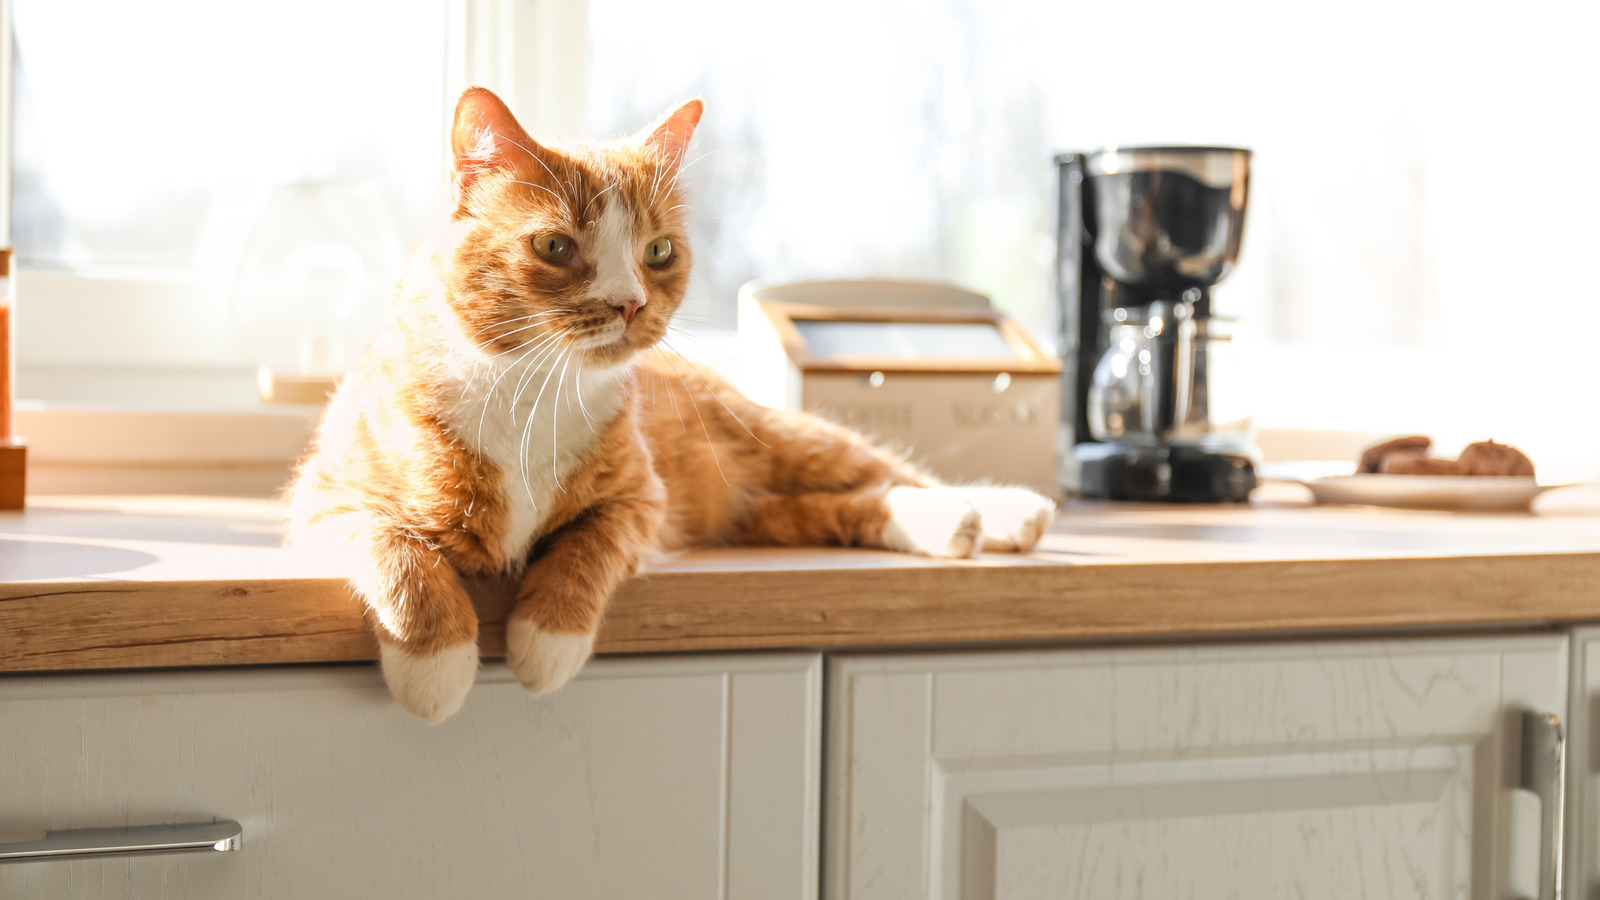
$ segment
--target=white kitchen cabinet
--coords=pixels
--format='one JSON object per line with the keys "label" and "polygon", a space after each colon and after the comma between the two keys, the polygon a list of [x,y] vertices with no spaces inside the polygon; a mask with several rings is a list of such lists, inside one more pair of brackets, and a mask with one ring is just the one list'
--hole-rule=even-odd
{"label": "white kitchen cabinet", "polygon": [[1566,896],[1578,900],[1600,897],[1600,627],[1579,628],[1573,632],[1571,697],[1569,705],[1569,745],[1567,763]]}
{"label": "white kitchen cabinet", "polygon": [[596,660],[573,683],[546,699],[527,696],[502,664],[486,667],[462,712],[439,726],[428,726],[392,704],[375,669],[369,666],[0,678],[0,842],[36,840],[47,830],[236,819],[244,826],[242,852],[0,865],[0,897],[327,898],[731,898],[808,900],[816,896],[820,749],[820,657],[810,653]]}
{"label": "white kitchen cabinet", "polygon": [[1560,634],[1455,639],[1257,644],[1165,648],[839,656],[829,660],[829,741],[823,883],[829,900],[1044,898],[1500,898],[1537,895],[1542,803],[1520,785],[1521,711],[1566,711],[1568,642]]}

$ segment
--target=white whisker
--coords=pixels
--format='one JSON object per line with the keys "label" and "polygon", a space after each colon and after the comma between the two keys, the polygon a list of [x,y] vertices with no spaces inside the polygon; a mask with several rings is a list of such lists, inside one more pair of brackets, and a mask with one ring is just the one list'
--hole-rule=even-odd
{"label": "white whisker", "polygon": [[551,364],[550,368],[532,405],[528,419],[528,425],[524,430],[522,438],[519,444],[519,464],[521,468],[524,485],[528,489],[530,501],[533,499],[528,475],[527,462],[531,424],[535,419],[537,410],[544,391],[555,372],[561,358],[570,353],[570,349],[562,351],[561,357],[557,357],[557,362]]}
{"label": "white whisker", "polygon": [[687,393],[693,408],[700,423],[715,465],[725,484],[731,485],[721,467],[720,460],[715,448],[715,444],[709,434],[709,430],[698,407],[698,403],[694,396],[694,392],[690,389]]}
{"label": "white whisker", "polygon": [[[678,168],[674,174],[671,182],[667,185],[666,190],[669,196],[684,173],[691,167],[697,163],[714,154],[719,152],[725,148],[719,147],[705,153]],[[654,203],[655,196],[654,191],[651,198]]]}
{"label": "white whisker", "polygon": [[[558,185],[562,182],[539,156],[518,142],[495,132],[495,136],[516,146],[523,151],[543,168]],[[571,209],[565,198],[542,186],[527,182],[512,182],[538,187],[545,190],[561,201],[569,217],[571,216]]]}
{"label": "white whisker", "polygon": [[[771,447],[767,443],[757,436],[741,418],[729,408],[716,391],[698,370],[691,367],[691,369],[706,390],[750,436],[764,447]],[[675,355],[681,357],[683,356],[665,340],[664,336],[661,341]]]}
{"label": "white whisker", "polygon": [[583,400],[583,392],[581,380],[581,375],[583,370],[581,366],[576,372],[575,380],[576,382],[576,391],[579,409],[590,428],[594,430],[594,422],[586,410]]}
{"label": "white whisker", "polygon": [[[514,352],[520,349],[530,343],[543,343],[550,335],[543,335],[535,339],[527,340],[518,345],[499,352],[486,358],[492,361]],[[550,325],[550,322],[542,322],[520,328],[501,336],[502,337],[509,337],[514,334],[537,327],[541,325]]]}
{"label": "white whisker", "polygon": [[618,186],[618,182],[614,182],[593,196],[585,206],[579,217],[581,219],[586,215],[591,205],[603,195],[607,192]]}
{"label": "white whisker", "polygon": [[468,337],[475,337],[495,328],[535,319],[557,315],[566,312],[566,310],[547,310],[537,313],[523,316],[500,322],[493,322]]}
{"label": "white whisker", "polygon": [[[561,360],[566,357],[570,350],[563,350],[561,354],[551,365],[532,405],[532,412],[530,412],[530,422],[537,410],[551,378],[556,375],[557,367],[561,364]],[[519,455],[526,472],[526,462],[529,450],[527,437],[525,433]],[[555,473],[555,467],[553,458],[553,476]],[[552,416],[553,423],[558,416]],[[523,479],[526,481],[526,473]]]}
{"label": "white whisker", "polygon": [[[544,335],[536,339],[518,346],[500,352],[487,358],[490,360],[494,360],[520,349],[528,343],[541,344],[545,343],[552,335]],[[562,334],[570,333],[570,330],[565,329],[551,334],[559,333]],[[545,325],[550,323],[541,323]],[[529,326],[530,328],[535,326]]]}
{"label": "white whisker", "polygon": [[519,471],[526,495],[532,508],[537,511],[539,507],[532,491],[526,460],[526,449],[534,420],[534,416],[531,411],[523,427],[519,442]]}
{"label": "white whisker", "polygon": [[686,423],[681,415],[681,410],[676,400],[675,392],[671,386],[666,386],[665,389],[674,409],[676,415],[680,423],[680,428],[682,433],[687,433]]}
{"label": "white whisker", "polygon": [[[558,410],[552,417],[552,477],[558,489],[565,493],[565,489],[559,481],[558,460],[558,435],[560,415]],[[558,405],[560,396],[564,385],[564,380],[567,369],[571,361],[571,355],[569,353],[562,367],[561,374],[558,380],[557,390],[553,403]],[[570,412],[570,397],[568,403]]]}
{"label": "white whisker", "polygon": [[[544,341],[530,346],[525,353],[512,363],[494,379],[489,390],[486,394],[477,429],[478,441],[481,447],[483,442],[482,433],[484,423],[489,405],[496,396],[495,390],[502,379],[538,349]],[[514,425],[515,408],[514,403],[509,408],[512,424]]]}
{"label": "white whisker", "polygon": [[[554,357],[558,361],[549,363],[552,368],[558,363],[560,356],[556,354],[558,350],[563,354],[567,351],[561,343],[556,343],[547,348],[530,368],[536,367],[547,359]],[[524,387],[520,383],[512,399],[513,407],[520,400]],[[564,338],[571,335],[571,331],[565,331],[560,334]]]}
{"label": "white whisker", "polygon": [[570,217],[570,209],[566,199],[559,194],[540,184],[513,179],[510,183],[535,187],[546,192],[557,199],[562,205],[568,216]]}
{"label": "white whisker", "polygon": [[655,156],[653,169],[651,202],[654,202],[656,195],[656,189],[660,182],[662,171],[662,158],[659,154]]}

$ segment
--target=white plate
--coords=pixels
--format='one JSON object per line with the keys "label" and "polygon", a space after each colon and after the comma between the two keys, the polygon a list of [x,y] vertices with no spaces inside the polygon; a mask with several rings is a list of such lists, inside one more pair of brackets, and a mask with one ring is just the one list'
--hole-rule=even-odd
{"label": "white plate", "polygon": [[1541,485],[1532,477],[1492,476],[1444,476],[1365,474],[1316,477],[1302,480],[1319,503],[1368,505],[1403,508],[1489,511],[1528,510],[1539,495],[1562,485]]}

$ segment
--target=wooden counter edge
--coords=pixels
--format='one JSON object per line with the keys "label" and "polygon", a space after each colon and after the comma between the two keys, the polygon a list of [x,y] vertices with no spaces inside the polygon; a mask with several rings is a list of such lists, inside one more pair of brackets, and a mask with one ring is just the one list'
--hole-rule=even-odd
{"label": "wooden counter edge", "polygon": [[[603,654],[1027,641],[1282,632],[1573,622],[1600,618],[1600,553],[1538,555],[1094,566],[925,567],[800,571],[666,572],[628,582],[614,599],[596,649]],[[250,665],[374,660],[377,651],[359,605],[336,578],[295,581],[52,584],[14,585],[0,599],[0,672]],[[504,654],[503,625],[510,601],[503,593],[478,593],[484,656]]]}

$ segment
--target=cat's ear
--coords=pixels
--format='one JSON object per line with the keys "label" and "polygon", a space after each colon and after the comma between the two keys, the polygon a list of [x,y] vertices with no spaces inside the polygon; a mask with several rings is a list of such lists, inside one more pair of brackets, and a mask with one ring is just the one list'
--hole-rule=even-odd
{"label": "cat's ear", "polygon": [[463,196],[475,180],[484,174],[509,168],[521,157],[535,156],[542,150],[525,131],[502,100],[488,89],[473,86],[463,92],[456,107],[451,133],[455,183],[459,196]]}
{"label": "cat's ear", "polygon": [[683,159],[690,141],[703,111],[703,102],[697,98],[686,102],[660,119],[658,123],[643,130],[635,136],[634,141],[640,148],[662,160],[670,173],[675,171]]}

